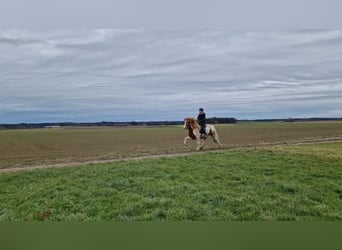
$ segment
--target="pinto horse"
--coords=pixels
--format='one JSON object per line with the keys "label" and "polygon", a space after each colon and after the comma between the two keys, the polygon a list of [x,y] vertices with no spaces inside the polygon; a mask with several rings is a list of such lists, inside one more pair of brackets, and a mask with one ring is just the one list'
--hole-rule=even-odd
{"label": "pinto horse", "polygon": [[[189,134],[184,139],[184,145],[187,145],[187,140],[196,140],[197,144],[197,146],[196,150],[202,150],[204,146],[205,139],[201,138],[200,131],[200,125],[198,124],[196,119],[191,117],[189,119],[189,117],[184,119],[184,129],[188,129],[189,130]],[[205,130],[205,131],[208,136],[212,136],[214,142],[218,144],[219,147],[221,147],[221,144],[219,140],[218,134],[214,126],[209,124],[207,124]]]}

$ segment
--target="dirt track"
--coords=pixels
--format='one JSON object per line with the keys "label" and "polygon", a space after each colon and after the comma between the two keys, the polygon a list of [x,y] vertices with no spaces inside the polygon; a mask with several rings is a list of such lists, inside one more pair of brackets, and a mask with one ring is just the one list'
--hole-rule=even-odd
{"label": "dirt track", "polygon": [[219,149],[205,149],[202,151],[198,151],[180,153],[160,154],[153,154],[141,156],[133,157],[120,158],[116,158],[104,160],[99,160],[83,162],[75,162],[65,163],[46,165],[26,166],[22,167],[16,167],[0,169],[0,173],[8,173],[22,171],[28,171],[38,169],[57,168],[70,167],[74,167],[95,164],[109,163],[113,162],[126,161],[134,161],[148,159],[170,158],[174,157],[185,156],[204,153],[215,152],[221,152],[233,150],[262,147],[284,145],[297,145],[310,144],[327,143],[342,142],[342,136],[335,137],[312,138],[306,139],[289,141],[285,142],[281,142],[261,143],[253,145],[249,145],[233,147],[225,147],[223,144],[223,147]]}

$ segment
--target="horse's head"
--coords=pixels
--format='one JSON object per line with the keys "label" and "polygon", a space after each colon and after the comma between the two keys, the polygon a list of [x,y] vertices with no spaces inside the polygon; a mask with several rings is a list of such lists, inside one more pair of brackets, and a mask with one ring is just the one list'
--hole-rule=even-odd
{"label": "horse's head", "polygon": [[193,129],[200,128],[200,126],[198,124],[196,119],[191,117],[187,117],[189,118],[185,118],[184,121],[184,129]]}
{"label": "horse's head", "polygon": [[184,129],[188,129],[192,126],[190,126],[189,118],[184,118]]}

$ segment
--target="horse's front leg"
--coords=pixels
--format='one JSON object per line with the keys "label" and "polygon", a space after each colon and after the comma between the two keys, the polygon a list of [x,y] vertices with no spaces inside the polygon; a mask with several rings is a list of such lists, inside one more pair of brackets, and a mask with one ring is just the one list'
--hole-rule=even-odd
{"label": "horse's front leg", "polygon": [[203,139],[199,140],[201,141],[200,144],[200,150],[202,150],[204,146],[205,140]]}
{"label": "horse's front leg", "polygon": [[187,143],[187,141],[191,139],[189,136],[186,136],[184,139],[184,145],[187,146],[188,146]]}
{"label": "horse's front leg", "polygon": [[200,139],[199,136],[196,140],[197,144],[197,146],[196,150],[198,151],[202,149],[203,148],[202,143],[202,139]]}

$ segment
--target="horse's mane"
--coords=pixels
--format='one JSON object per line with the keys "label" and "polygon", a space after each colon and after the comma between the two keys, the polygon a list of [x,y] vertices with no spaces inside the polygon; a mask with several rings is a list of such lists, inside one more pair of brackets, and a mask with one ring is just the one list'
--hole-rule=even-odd
{"label": "horse's mane", "polygon": [[188,117],[187,119],[186,117],[186,122],[187,120],[190,124],[192,129],[200,129],[200,125],[197,123],[197,119],[192,117]]}

